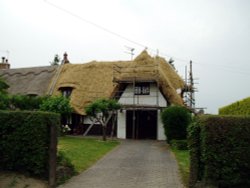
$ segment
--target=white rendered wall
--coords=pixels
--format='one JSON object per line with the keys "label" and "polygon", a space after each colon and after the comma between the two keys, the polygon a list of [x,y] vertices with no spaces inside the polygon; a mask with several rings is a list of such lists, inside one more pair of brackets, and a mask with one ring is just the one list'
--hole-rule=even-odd
{"label": "white rendered wall", "polygon": [[[150,83],[150,95],[135,95],[135,104],[142,105],[158,105],[161,107],[166,107],[167,105],[167,103],[165,99],[157,87],[155,83]],[[131,84],[127,86],[127,87],[123,93],[120,99],[119,98],[119,103],[122,104],[126,105],[130,105],[134,104],[133,101],[134,94],[133,85]],[[157,94],[158,96],[158,102],[157,99]],[[157,104],[158,103],[160,104]]]}
{"label": "white rendered wall", "polygon": [[[92,119],[89,118],[89,116],[84,116],[83,123],[86,124],[92,124],[94,122],[90,120]],[[101,124],[99,122],[95,122],[95,124]]]}
{"label": "white rendered wall", "polygon": [[119,112],[118,110],[117,125],[117,138],[126,139],[126,110],[123,110],[123,112]]}
{"label": "white rendered wall", "polygon": [[157,121],[157,140],[166,140],[166,135],[165,137],[164,131],[163,122],[162,124],[160,113],[161,113],[159,109],[157,112],[158,116]]}
{"label": "white rendered wall", "polygon": [[[150,83],[150,95],[136,95],[135,98],[135,104],[142,105],[158,105],[161,107],[167,107],[167,102],[157,87],[155,83]],[[124,109],[123,112],[118,112],[117,131],[117,137],[120,138],[125,139],[126,137],[126,112]],[[125,105],[134,105],[133,100],[134,94],[133,85],[131,84],[127,86],[127,87],[119,100],[119,103]],[[160,114],[160,110],[158,110],[157,113],[157,140],[166,140],[166,137],[165,137],[163,125],[161,121]],[[157,100],[157,94],[158,96],[158,103]]]}
{"label": "white rendered wall", "polygon": [[88,116],[84,116],[84,121],[83,119],[84,124],[92,124],[93,123]]}

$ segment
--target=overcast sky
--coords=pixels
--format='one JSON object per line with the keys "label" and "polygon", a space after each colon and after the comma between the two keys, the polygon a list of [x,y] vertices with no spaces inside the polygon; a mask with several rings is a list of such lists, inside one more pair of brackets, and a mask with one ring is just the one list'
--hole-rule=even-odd
{"label": "overcast sky", "polygon": [[70,63],[84,63],[93,60],[130,60],[130,55],[125,51],[129,51],[125,46],[135,48],[135,56],[147,47],[150,54],[154,56],[159,50],[159,55],[168,59],[172,57],[180,75],[184,78],[185,66],[189,66],[189,60],[193,60],[193,74],[197,80],[196,107],[206,107],[206,113],[217,113],[219,108],[223,106],[250,96],[250,5],[250,0],[119,0],[19,0],[0,0],[0,56],[8,57],[12,68],[50,65],[49,63],[57,53],[62,57],[63,52],[68,52]]}

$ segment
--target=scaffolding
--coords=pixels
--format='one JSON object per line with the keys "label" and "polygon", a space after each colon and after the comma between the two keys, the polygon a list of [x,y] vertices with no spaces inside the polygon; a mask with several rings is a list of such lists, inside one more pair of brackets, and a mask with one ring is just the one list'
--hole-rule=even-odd
{"label": "scaffolding", "polygon": [[193,78],[193,72],[192,61],[190,61],[189,67],[189,71],[188,73],[187,66],[185,68],[185,88],[183,90],[183,96],[184,103],[193,113],[198,114],[203,114],[204,112],[205,107],[196,107],[195,94],[197,91],[198,93],[197,87],[195,87],[195,84],[198,84],[193,81],[198,79]]}
{"label": "scaffolding", "polygon": [[[122,97],[125,98],[130,99],[130,104],[123,104],[124,107],[132,109],[134,108],[138,109],[147,108],[155,108],[159,107],[159,71],[158,64],[148,65],[138,65],[127,67],[129,66],[124,66],[115,64],[113,67],[113,83],[117,85],[117,88],[114,93],[113,96],[115,99],[119,99],[124,91],[125,87],[130,84],[132,86],[131,90],[130,95],[124,96]],[[156,89],[153,95],[151,92],[148,95],[144,95],[136,94],[135,90],[136,90],[137,85],[142,83],[155,84],[156,88]],[[154,98],[156,99],[154,104],[150,105],[144,105],[140,104],[140,98],[144,99],[149,98]]]}

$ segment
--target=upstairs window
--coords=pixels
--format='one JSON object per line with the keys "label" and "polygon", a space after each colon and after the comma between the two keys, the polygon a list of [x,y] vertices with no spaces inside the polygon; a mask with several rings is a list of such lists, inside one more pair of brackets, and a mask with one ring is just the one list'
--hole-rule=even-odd
{"label": "upstairs window", "polygon": [[64,87],[60,88],[61,92],[64,97],[69,98],[71,95],[73,88],[71,87]]}
{"label": "upstairs window", "polygon": [[135,84],[134,93],[136,95],[150,95],[150,84],[148,83],[137,83]]}

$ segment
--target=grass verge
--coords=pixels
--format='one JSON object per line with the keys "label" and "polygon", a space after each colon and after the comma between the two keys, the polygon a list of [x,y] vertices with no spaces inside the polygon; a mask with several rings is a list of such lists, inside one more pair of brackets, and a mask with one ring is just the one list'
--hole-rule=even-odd
{"label": "grass verge", "polygon": [[76,171],[79,173],[87,169],[103,156],[109,151],[119,144],[119,142],[117,141],[107,141],[105,142],[100,140],[89,138],[69,137],[65,136],[59,138],[58,149],[60,151],[64,153],[67,158],[71,161],[74,166]]}
{"label": "grass verge", "polygon": [[190,159],[189,150],[179,150],[171,148],[172,152],[174,153],[178,163],[180,173],[182,178],[183,184],[187,187],[188,187],[189,177],[190,169],[189,171],[190,163]]}

